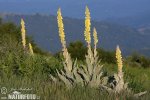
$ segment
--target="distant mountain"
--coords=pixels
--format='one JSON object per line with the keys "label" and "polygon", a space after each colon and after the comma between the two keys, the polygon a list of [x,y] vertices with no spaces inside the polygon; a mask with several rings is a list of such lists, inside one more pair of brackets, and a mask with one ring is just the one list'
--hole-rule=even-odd
{"label": "distant mountain", "polygon": [[[104,22],[101,21],[101,22],[92,21],[92,26],[96,27],[98,34],[99,41],[99,45],[97,46],[110,50],[114,50],[116,47],[116,45],[120,45],[124,55],[127,55],[135,51],[139,52],[143,54],[148,55],[150,56],[150,37],[146,36],[142,34],[138,31],[136,29],[121,25],[112,23]],[[61,50],[61,46],[58,33],[57,22],[56,16],[51,15],[49,16],[42,15],[38,14],[30,15],[26,15],[4,14],[6,15],[2,17],[6,21],[10,21],[14,22],[18,25],[20,25],[20,19],[23,18],[24,18],[26,23],[26,27],[28,35],[32,36],[37,44],[42,48],[46,50],[50,51],[54,53]],[[65,30],[67,43],[78,40],[84,41],[84,20],[80,19],[76,19],[65,17],[64,20]]]}
{"label": "distant mountain", "polygon": [[106,19],[106,21],[116,23],[122,25],[126,25],[132,27],[137,28],[137,29],[141,27],[146,27],[150,26],[150,13],[143,13],[139,14],[135,16],[131,16],[118,18],[114,18]]}
{"label": "distant mountain", "polygon": [[127,17],[121,18],[117,18],[107,19],[106,21],[119,24],[122,25],[130,26],[131,27],[138,31],[138,32],[146,38],[150,38],[150,13],[146,14],[148,13],[144,13],[139,15]]}
{"label": "distant mountain", "polygon": [[149,36],[150,38],[150,25],[146,26],[143,26],[138,28],[138,30],[142,35]]}

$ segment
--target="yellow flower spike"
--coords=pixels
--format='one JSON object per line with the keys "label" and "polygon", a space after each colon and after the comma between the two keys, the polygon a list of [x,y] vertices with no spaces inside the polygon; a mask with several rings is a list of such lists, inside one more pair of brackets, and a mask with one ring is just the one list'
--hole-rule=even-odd
{"label": "yellow flower spike", "polygon": [[89,45],[91,42],[91,33],[90,35],[91,28],[90,30],[91,25],[90,16],[90,12],[87,6],[86,5],[85,16],[85,31],[84,32],[85,40]]}
{"label": "yellow flower spike", "polygon": [[98,42],[98,38],[96,28],[94,28],[93,31],[94,43],[95,47],[96,46]]}
{"label": "yellow flower spike", "polygon": [[23,19],[21,19],[21,30],[22,40],[22,44],[25,50],[26,46],[26,36],[25,23]]}
{"label": "yellow flower spike", "polygon": [[93,33],[94,45],[94,57],[97,57],[97,50],[96,52],[97,48],[98,38],[96,28],[93,29]]}
{"label": "yellow flower spike", "polygon": [[33,49],[31,43],[29,43],[29,51],[31,55],[34,55]]}
{"label": "yellow flower spike", "polygon": [[120,50],[119,46],[117,46],[116,51],[116,56],[118,68],[118,72],[122,72],[123,63],[122,60],[121,50]]}
{"label": "yellow flower spike", "polygon": [[57,12],[57,20],[59,32],[59,36],[62,44],[64,49],[66,47],[65,34],[64,30],[63,19],[61,13],[61,9],[59,8]]}

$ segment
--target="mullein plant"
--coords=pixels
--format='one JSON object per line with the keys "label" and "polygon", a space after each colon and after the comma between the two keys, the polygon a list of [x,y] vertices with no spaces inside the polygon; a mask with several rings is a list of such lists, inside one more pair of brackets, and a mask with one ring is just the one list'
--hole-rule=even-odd
{"label": "mullein plant", "polygon": [[128,84],[129,83],[124,83],[124,74],[122,70],[123,66],[122,55],[121,56],[121,51],[118,45],[116,48],[116,56],[118,68],[118,73],[116,74],[114,74],[115,82],[116,80],[116,84],[117,85],[113,86],[115,92],[119,93],[120,92],[124,90],[128,90],[129,92],[128,86],[127,88]]}
{"label": "mullein plant", "polygon": [[118,47],[120,46],[117,46],[116,49],[116,58],[118,70],[118,72],[114,74],[114,80],[111,82],[107,84],[112,85],[110,87],[106,86],[103,85],[102,87],[110,93],[120,93],[124,91],[128,92],[130,94],[134,94],[133,96],[137,98],[147,93],[147,91],[142,92],[135,94],[131,90],[132,89],[128,88],[128,83],[125,83],[124,80],[123,64],[123,62],[120,48]]}
{"label": "mullein plant", "polygon": [[[26,45],[26,35],[25,22],[22,17],[21,22],[21,33],[22,41],[22,45],[25,52],[27,48]],[[29,51],[28,49],[29,54],[34,55],[33,48],[30,42],[29,44],[29,48],[28,46]]]}
{"label": "mullein plant", "polygon": [[113,77],[115,78],[113,80],[109,82],[109,84],[111,88],[104,86],[104,87],[108,92],[112,92],[119,93],[124,90],[129,88],[127,88],[127,82],[125,85],[124,82],[123,76],[124,76],[122,69],[123,67],[122,54],[121,56],[121,51],[118,45],[116,48],[116,60],[118,69],[118,73],[117,74],[115,73]]}
{"label": "mullein plant", "polygon": [[29,45],[29,53],[33,56],[34,55],[33,48],[30,42]]}
{"label": "mullein plant", "polygon": [[[125,83],[124,80],[124,74],[122,70],[123,68],[123,63],[122,58],[121,51],[119,47],[120,46],[117,46],[116,51],[116,56],[118,68],[118,73],[116,74],[114,74],[114,79],[115,77],[116,84],[114,88],[114,92],[115,92],[119,93],[123,91],[127,91],[129,93],[133,93],[129,87],[128,89],[128,83]],[[145,92],[141,92],[133,95],[135,96],[133,97],[137,97],[137,98],[147,93],[147,91],[143,91]]]}
{"label": "mullein plant", "polygon": [[[65,34],[64,29],[63,18],[61,13],[61,9],[59,8],[57,12],[57,19],[59,34],[60,40],[62,45],[63,59],[64,57],[63,64],[64,69],[59,72],[60,71],[56,70],[57,72],[57,74],[60,80],[64,82],[67,86],[67,87],[71,87],[78,82],[77,73],[77,60],[74,61],[76,62],[73,62],[69,53],[68,52],[66,45]],[[51,75],[50,75],[52,80],[55,82],[58,81],[56,78]]]}
{"label": "mullein plant", "polygon": [[79,70],[79,72],[84,78],[85,85],[89,85],[88,86],[97,88],[101,86],[101,85],[105,85],[103,84],[107,82],[106,81],[104,82],[102,78],[103,74],[102,69],[103,65],[100,64],[100,61],[98,56],[97,53],[96,47],[98,42],[98,38],[96,28],[93,29],[94,46],[94,52],[92,51],[91,46],[91,31],[90,33],[91,28],[90,13],[89,9],[87,8],[89,7],[86,7],[85,16],[85,32],[84,30],[85,41],[87,42],[87,46],[88,50],[86,57],[85,55],[86,61],[85,60],[86,64],[81,66],[82,70]]}
{"label": "mullein plant", "polygon": [[89,8],[86,6],[85,15],[85,31],[84,32],[85,40],[87,43],[89,48],[90,48],[91,40],[91,32],[90,34],[91,28],[91,20]]}
{"label": "mullein plant", "polygon": [[[67,87],[71,87],[76,84],[81,84],[83,86],[99,87],[102,81],[101,80],[102,73],[101,71],[102,65],[98,64],[101,62],[98,59],[96,48],[96,46],[98,42],[97,33],[95,27],[93,32],[94,42],[95,46],[94,53],[92,52],[91,47],[91,34],[90,32],[91,28],[90,16],[90,12],[88,8],[89,7],[86,7],[85,16],[86,14],[85,21],[85,32],[84,30],[85,41],[86,41],[88,45],[87,44],[88,50],[88,54],[86,56],[86,65],[83,65],[80,67],[78,67],[77,62],[77,60],[75,60],[74,64],[71,58],[70,55],[67,50],[66,45],[64,29],[64,27],[62,19],[63,19],[61,15],[61,10],[59,9],[57,13],[57,19],[59,31],[59,34],[61,42],[63,49],[62,48],[63,53],[64,61],[63,60],[64,70],[58,71],[57,70],[57,74],[60,80],[64,82],[67,86]],[[52,80],[56,82],[57,81],[59,81],[56,78],[51,75],[50,75]]]}
{"label": "mullein plant", "polygon": [[97,49],[98,38],[96,28],[93,29],[93,33],[94,45],[94,52],[92,51],[91,46],[91,23],[90,12],[87,6],[86,5],[85,16],[85,32],[84,30],[85,41],[87,42],[87,46],[88,50],[87,55],[84,57],[86,58],[85,65],[82,65],[80,70],[79,71],[79,72],[82,76],[84,80],[84,84],[88,86],[98,88],[102,85],[105,85],[107,81],[106,78],[103,78],[103,74],[102,69],[103,65],[100,64],[99,56],[98,58],[96,47]]}
{"label": "mullein plant", "polygon": [[[103,89],[111,93],[120,93],[123,91],[127,91],[128,93],[132,93],[132,91],[128,88],[128,84],[124,82],[124,74],[122,68],[123,68],[123,64],[121,52],[121,51],[118,45],[116,49],[116,57],[118,68],[118,73],[116,74],[114,74],[114,79],[112,82],[108,82],[109,78],[107,77],[108,76],[104,77],[102,70],[103,65],[100,64],[100,62],[98,54],[96,49],[97,49],[98,38],[96,28],[93,29],[94,48],[94,50],[91,49],[91,29],[90,12],[88,8],[89,7],[86,7],[85,14],[85,29],[84,34],[85,40],[87,43],[87,47],[88,49],[86,57],[85,64],[78,67],[77,60],[74,61],[76,62],[73,62],[69,53],[68,52],[66,45],[64,28],[62,15],[61,14],[61,9],[58,9],[57,16],[58,27],[59,31],[59,35],[63,49],[62,50],[64,59],[63,62],[64,69],[60,71],[56,70],[57,71],[57,75],[61,81],[65,83],[67,87],[71,87],[75,85],[76,84],[80,84],[83,86],[88,86],[96,88],[100,88],[102,91]],[[137,94],[133,95],[136,97],[138,97],[146,93],[147,92],[142,92]],[[52,80],[55,82],[59,82],[57,78],[50,75]]]}
{"label": "mullein plant", "polygon": [[57,19],[59,31],[59,35],[63,49],[62,48],[63,54],[63,55],[67,69],[69,70],[67,71],[72,71],[72,62],[70,54],[69,54],[67,49],[66,46],[65,34],[64,29],[63,19],[61,14],[61,10],[59,7],[57,14]]}
{"label": "mullein plant", "polygon": [[23,19],[21,19],[21,30],[22,42],[23,48],[26,49],[26,34],[25,23]]}

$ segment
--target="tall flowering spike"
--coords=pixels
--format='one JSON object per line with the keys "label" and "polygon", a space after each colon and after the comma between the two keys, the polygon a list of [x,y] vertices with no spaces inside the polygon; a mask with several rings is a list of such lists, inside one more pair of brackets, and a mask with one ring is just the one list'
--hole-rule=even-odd
{"label": "tall flowering spike", "polygon": [[94,28],[93,31],[94,43],[95,47],[96,46],[98,42],[98,38],[96,28]]}
{"label": "tall flowering spike", "polygon": [[120,46],[117,46],[116,51],[116,56],[118,67],[118,72],[122,72],[122,66],[123,68],[122,59],[121,51],[119,47]]}
{"label": "tall flowering spike", "polygon": [[23,19],[21,19],[21,30],[22,40],[22,44],[25,49],[26,46],[26,36],[25,23]]}
{"label": "tall flowering spike", "polygon": [[31,43],[29,43],[29,51],[31,55],[34,55],[33,49]]}
{"label": "tall flowering spike", "polygon": [[91,23],[90,18],[91,20],[90,16],[90,12],[87,6],[86,5],[85,16],[85,31],[84,32],[85,40],[89,45],[91,42],[91,34],[90,33],[91,29],[90,26],[91,28]]}
{"label": "tall flowering spike", "polygon": [[63,46],[64,49],[66,47],[65,34],[64,30],[63,19],[61,13],[61,9],[59,8],[57,12],[57,20],[59,31],[59,35],[61,42]]}

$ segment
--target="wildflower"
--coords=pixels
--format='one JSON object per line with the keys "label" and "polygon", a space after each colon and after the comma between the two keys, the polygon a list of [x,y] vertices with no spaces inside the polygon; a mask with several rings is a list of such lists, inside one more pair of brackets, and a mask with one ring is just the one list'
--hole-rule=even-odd
{"label": "wildflower", "polygon": [[59,35],[61,42],[63,46],[64,49],[66,46],[65,35],[64,30],[63,19],[61,13],[61,9],[59,8],[57,12],[57,20],[59,31]]}
{"label": "wildflower", "polygon": [[26,46],[26,36],[25,23],[23,19],[21,19],[21,30],[22,40],[22,44],[25,49]]}
{"label": "wildflower", "polygon": [[91,24],[90,19],[90,12],[87,6],[86,5],[85,18],[85,31],[84,32],[85,40],[88,44],[88,46],[91,42],[91,38],[90,29]]}
{"label": "wildflower", "polygon": [[97,55],[96,47],[97,49],[98,38],[96,28],[94,28],[93,31],[94,44],[94,55],[95,59]]}
{"label": "wildflower", "polygon": [[59,32],[59,35],[63,48],[62,52],[63,50],[63,58],[64,56],[66,66],[68,71],[72,71],[72,62],[70,54],[69,55],[68,51],[66,47],[65,34],[64,30],[63,19],[61,13],[61,9],[59,8],[57,12],[57,20]]}
{"label": "wildflower", "polygon": [[96,46],[98,42],[98,38],[96,28],[94,28],[93,31],[94,43],[95,47]]}
{"label": "wildflower", "polygon": [[29,51],[32,56],[34,54],[33,49],[31,43],[29,43]]}
{"label": "wildflower", "polygon": [[116,56],[118,68],[118,72],[122,72],[122,66],[123,68],[122,60],[121,51],[119,47],[120,46],[117,46],[116,51]]}

